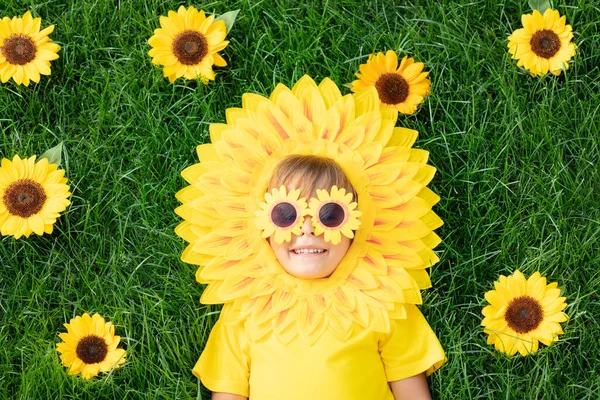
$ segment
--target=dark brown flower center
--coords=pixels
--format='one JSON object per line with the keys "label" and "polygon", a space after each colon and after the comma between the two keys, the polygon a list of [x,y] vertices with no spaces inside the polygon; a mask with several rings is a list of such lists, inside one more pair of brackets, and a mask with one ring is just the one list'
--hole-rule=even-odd
{"label": "dark brown flower center", "polygon": [[98,336],[94,335],[89,335],[82,338],[77,344],[76,353],[79,359],[81,359],[84,363],[88,364],[92,364],[97,363],[104,361],[108,352],[108,347],[104,339]]}
{"label": "dark brown flower center", "polygon": [[394,73],[384,73],[379,78],[375,84],[377,90],[381,101],[386,104],[398,104],[404,102],[408,96],[409,92],[409,86],[407,82],[400,74]]}
{"label": "dark brown flower center", "polygon": [[559,51],[561,47],[560,39],[556,33],[551,30],[545,29],[536,32],[530,39],[530,45],[532,50],[537,56],[548,59],[555,55]]}
{"label": "dark brown flower center", "polygon": [[2,48],[2,53],[8,62],[9,63],[15,65],[23,65],[32,61],[35,57],[37,49],[36,45],[30,37],[23,35],[13,35],[4,41],[4,44]]}
{"label": "dark brown flower center", "polygon": [[172,47],[174,54],[181,63],[185,65],[197,65],[208,53],[208,43],[205,37],[197,31],[188,30],[181,33],[175,38]]}
{"label": "dark brown flower center", "polygon": [[525,334],[537,328],[543,319],[543,311],[540,302],[529,296],[521,296],[513,299],[509,304],[505,313],[505,319],[510,327],[517,333]]}
{"label": "dark brown flower center", "polygon": [[20,217],[27,218],[39,212],[45,204],[47,197],[43,188],[40,184],[30,179],[22,179],[9,185],[3,197],[3,201],[6,207],[11,214],[16,215]]}

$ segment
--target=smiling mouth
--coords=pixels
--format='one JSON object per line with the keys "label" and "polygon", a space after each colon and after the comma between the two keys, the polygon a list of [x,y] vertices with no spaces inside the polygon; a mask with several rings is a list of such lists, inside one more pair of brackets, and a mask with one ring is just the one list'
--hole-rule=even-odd
{"label": "smiling mouth", "polygon": [[295,254],[320,254],[325,252],[327,250],[321,249],[296,249],[291,251]]}

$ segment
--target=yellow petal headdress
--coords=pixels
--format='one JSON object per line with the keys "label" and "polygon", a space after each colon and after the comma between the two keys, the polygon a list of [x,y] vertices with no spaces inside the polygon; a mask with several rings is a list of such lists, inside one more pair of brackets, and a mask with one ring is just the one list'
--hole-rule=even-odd
{"label": "yellow petal headdress", "polygon": [[[222,320],[231,321],[246,318],[256,340],[272,332],[285,342],[299,335],[311,344],[328,328],[341,339],[349,336],[355,323],[378,332],[389,332],[390,319],[405,318],[404,304],[421,304],[420,290],[431,286],[426,269],[440,260],[432,250],[441,240],[433,231],[443,223],[431,209],[440,198],[426,187],[435,173],[435,168],[427,164],[428,152],[411,148],[417,136],[417,131],[395,127],[397,110],[380,108],[376,88],[343,96],[331,79],[324,79],[318,86],[309,76],[304,76],[291,89],[280,83],[269,98],[249,93],[242,95],[242,108],[227,109],[226,124],[210,124],[211,143],[196,147],[200,162],[181,172],[189,185],[176,194],[182,205],[175,210],[184,220],[176,229],[176,233],[189,243],[182,256],[183,261],[200,266],[196,275],[198,281],[207,285],[200,301],[207,304],[225,303]],[[293,277],[285,272],[254,222],[275,167],[282,159],[291,154],[312,155],[333,159],[342,169],[357,193],[361,224],[345,257],[330,278],[310,280]]]}

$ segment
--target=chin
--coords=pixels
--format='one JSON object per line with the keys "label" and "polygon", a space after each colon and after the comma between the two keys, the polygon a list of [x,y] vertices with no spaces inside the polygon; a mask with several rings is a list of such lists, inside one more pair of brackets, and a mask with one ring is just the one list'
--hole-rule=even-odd
{"label": "chin", "polygon": [[288,274],[298,278],[307,279],[317,279],[328,278],[334,271],[324,271],[302,270],[298,271],[298,270],[284,268]]}

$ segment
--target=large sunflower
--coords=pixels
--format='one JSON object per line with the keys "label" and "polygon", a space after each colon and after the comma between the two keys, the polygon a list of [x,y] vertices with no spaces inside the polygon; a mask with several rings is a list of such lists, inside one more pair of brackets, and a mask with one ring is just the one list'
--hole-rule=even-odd
{"label": "large sunflower", "polygon": [[377,90],[382,107],[395,109],[404,114],[411,114],[415,112],[418,106],[429,92],[430,88],[430,81],[427,77],[428,72],[422,72],[424,63],[415,63],[415,59],[405,56],[398,67],[398,56],[394,51],[388,50],[385,54],[381,52],[375,55],[371,54],[367,62],[359,66],[360,72],[355,74],[359,79],[352,82],[351,91],[356,92],[366,87],[374,86]]}
{"label": "large sunflower", "polygon": [[575,55],[576,45],[570,42],[573,37],[571,26],[565,24],[567,16],[561,16],[557,10],[547,9],[543,15],[535,9],[532,14],[522,15],[523,28],[515,30],[508,38],[508,48],[512,58],[518,60],[518,66],[523,66],[534,75],[544,75],[549,72],[558,76],[562,70],[569,68],[569,60]]}
{"label": "large sunflower", "polygon": [[114,368],[118,368],[121,364],[125,363],[125,350],[117,348],[121,337],[114,335],[115,326],[110,322],[105,322],[104,318],[98,314],[91,316],[86,312],[83,316],[78,316],[64,324],[68,332],[59,334],[63,342],[57,344],[57,351],[61,353],[60,357],[64,366],[69,368],[69,375],[81,374],[82,378],[87,379],[96,376],[101,372],[107,372]]}
{"label": "large sunflower", "polygon": [[41,18],[33,18],[28,10],[21,18],[14,17],[11,19],[5,16],[0,22],[0,79],[4,84],[11,78],[18,84],[29,85],[30,81],[39,82],[41,75],[51,75],[50,61],[59,58],[58,53],[60,46],[52,42],[48,35],[54,31],[54,25],[50,25],[40,32]]}
{"label": "large sunflower", "polygon": [[[279,83],[269,98],[247,93],[242,96],[242,107],[226,110],[227,124],[210,124],[211,144],[199,145],[197,151],[201,162],[185,169],[181,174],[190,185],[179,192],[176,196],[183,204],[175,210],[184,220],[176,229],[176,233],[190,243],[181,256],[183,261],[200,266],[196,275],[199,282],[208,284],[200,300],[205,304],[226,303],[223,309],[224,320],[249,319],[253,334],[258,337],[273,333],[286,342],[299,334],[308,342],[314,341],[326,328],[341,339],[348,337],[355,323],[382,332],[388,332],[390,320],[405,318],[404,304],[421,303],[420,289],[431,286],[426,269],[440,260],[432,250],[441,241],[433,231],[443,223],[431,209],[440,198],[426,187],[435,174],[435,168],[427,164],[428,152],[411,148],[417,136],[417,131],[395,127],[398,112],[394,109],[380,109],[377,91],[373,87],[344,97],[332,80],[326,79],[318,85],[306,75],[290,89]],[[307,280],[293,277],[284,271],[254,221],[277,163],[291,154],[319,156],[332,159],[340,166],[356,191],[361,224],[345,257],[331,276],[323,279]]]}
{"label": "large sunflower", "polygon": [[507,277],[501,275],[499,281],[494,283],[495,289],[486,293],[485,298],[490,304],[482,309],[484,317],[482,323],[488,336],[487,343],[494,345],[496,349],[509,355],[514,355],[517,351],[524,356],[537,351],[540,342],[548,346],[558,340],[558,335],[563,333],[560,323],[566,321],[568,317],[563,311],[566,307],[565,297],[560,297],[561,293],[557,282],[546,285],[546,278],[541,276],[537,271],[527,280],[519,270],[512,275]]}
{"label": "large sunflower", "polygon": [[12,235],[17,239],[22,236],[29,237],[32,232],[38,235],[46,233],[52,233],[54,224],[59,215],[71,203],[68,199],[70,195],[67,179],[64,175],[65,171],[58,168],[57,164],[51,164],[44,158],[35,163],[36,155],[23,160],[16,154],[11,163],[10,159],[3,159],[0,167],[0,231],[3,236]]}
{"label": "large sunflower", "polygon": [[168,17],[160,16],[160,22],[161,28],[156,29],[148,42],[152,48],[148,53],[152,58],[152,62],[156,65],[164,65],[163,74],[172,82],[181,77],[188,79],[199,79],[206,84],[210,80],[214,80],[214,72],[211,66],[227,66],[226,62],[217,52],[225,48],[229,42],[224,40],[227,32],[225,22],[221,20],[214,22],[214,16],[206,17],[203,10],[198,11],[193,6],[187,9],[181,5],[177,12],[169,10]]}

